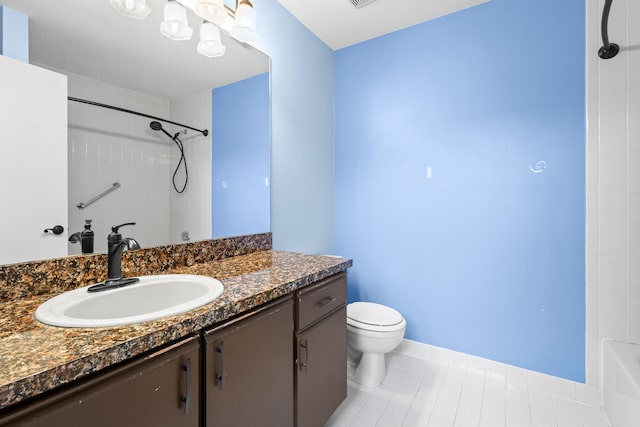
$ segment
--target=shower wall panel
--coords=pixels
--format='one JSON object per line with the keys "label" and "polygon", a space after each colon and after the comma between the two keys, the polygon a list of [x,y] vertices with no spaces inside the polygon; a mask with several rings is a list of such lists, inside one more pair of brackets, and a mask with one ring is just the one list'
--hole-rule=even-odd
{"label": "shower wall panel", "polygon": [[601,339],[606,338],[640,344],[640,2],[633,0],[617,0],[612,3],[608,24],[609,39],[620,46],[620,52],[615,58],[601,60],[596,53],[602,44],[600,29],[602,2],[598,0],[588,0],[587,5],[587,84],[588,106],[587,177],[587,383],[597,386],[600,376]]}
{"label": "shower wall panel", "polygon": [[[69,102],[69,201],[69,233],[83,230],[84,219],[91,219],[95,236],[95,252],[106,252],[106,238],[111,226],[127,222],[136,222],[135,226],[121,230],[124,235],[136,238],[143,247],[155,246],[169,242],[169,197],[171,189],[170,174],[171,159],[170,155],[171,141],[159,132],[152,131],[149,126],[149,119],[80,103]],[[69,95],[133,110],[160,117],[169,117],[169,102],[164,100],[81,76],[67,73],[69,77]],[[121,187],[84,209],[76,208],[77,203],[85,202],[110,187],[115,182],[119,182]],[[80,253],[80,244],[69,244],[69,254]]]}

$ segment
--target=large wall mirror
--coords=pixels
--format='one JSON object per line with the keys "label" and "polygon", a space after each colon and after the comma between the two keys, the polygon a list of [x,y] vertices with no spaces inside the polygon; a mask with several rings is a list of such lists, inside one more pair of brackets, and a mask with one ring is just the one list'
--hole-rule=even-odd
{"label": "large wall mirror", "polygon": [[[139,112],[168,120],[154,126],[151,119],[76,101],[67,101],[67,186],[66,190],[68,222],[61,237],[43,233],[43,228],[56,225],[54,217],[49,224],[38,223],[22,226],[21,233],[37,234],[40,239],[65,239],[66,256],[81,253],[81,244],[66,242],[72,234],[83,230],[86,219],[95,234],[94,252],[106,252],[106,237],[112,225],[133,222],[137,225],[121,229],[123,235],[133,237],[146,247],[269,231],[270,119],[269,58],[257,49],[233,39],[222,30],[222,42],[227,48],[223,57],[209,58],[196,52],[202,19],[188,11],[188,21],[193,30],[192,40],[174,41],[159,33],[166,0],[146,0],[152,11],[143,21],[121,16],[106,0],[0,0],[0,4],[27,16],[29,32],[29,62],[33,65],[66,75],[68,96]],[[17,259],[0,259],[0,264],[43,259],[37,251]],[[17,178],[10,189],[23,198],[32,197]],[[32,151],[47,138],[31,138]],[[169,121],[208,131],[207,135]],[[40,126],[39,117],[31,117],[33,127]],[[94,202],[86,204],[107,190],[112,190]],[[25,244],[19,242],[3,242],[5,246]],[[41,170],[41,179],[46,180],[47,170]]]}

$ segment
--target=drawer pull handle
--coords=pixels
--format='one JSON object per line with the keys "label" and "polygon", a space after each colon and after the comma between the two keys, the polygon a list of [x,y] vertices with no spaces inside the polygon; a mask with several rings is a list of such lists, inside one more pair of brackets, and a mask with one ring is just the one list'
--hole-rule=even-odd
{"label": "drawer pull handle", "polygon": [[333,297],[329,296],[317,302],[316,304],[318,307],[322,307],[328,304],[332,303],[336,301],[336,297]]}
{"label": "drawer pull handle", "polygon": [[[300,342],[300,370],[304,370],[305,375],[307,373],[308,361],[308,340],[304,340]],[[304,358],[303,360],[302,354],[304,350]]]}
{"label": "drawer pull handle", "polygon": [[180,399],[184,405],[184,413],[188,415],[191,399],[191,359],[187,358],[185,361],[185,365],[182,366],[182,370],[184,371],[186,377],[185,386],[185,396]]}
{"label": "drawer pull handle", "polygon": [[215,349],[217,362],[215,367],[218,367],[217,372],[214,376],[215,380],[215,384],[218,385],[219,389],[222,390],[224,385],[224,360],[223,343],[221,340]]}

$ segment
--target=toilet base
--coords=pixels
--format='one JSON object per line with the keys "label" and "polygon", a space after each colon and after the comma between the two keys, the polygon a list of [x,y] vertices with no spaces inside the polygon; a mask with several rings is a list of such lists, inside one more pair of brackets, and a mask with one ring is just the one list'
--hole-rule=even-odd
{"label": "toilet base", "polygon": [[385,354],[381,353],[362,353],[362,356],[356,370],[354,378],[355,382],[367,387],[378,387],[384,380],[386,375],[385,358]]}
{"label": "toilet base", "polygon": [[347,350],[347,361],[354,366],[357,366],[362,356],[362,352],[354,349],[351,345],[348,345]]}

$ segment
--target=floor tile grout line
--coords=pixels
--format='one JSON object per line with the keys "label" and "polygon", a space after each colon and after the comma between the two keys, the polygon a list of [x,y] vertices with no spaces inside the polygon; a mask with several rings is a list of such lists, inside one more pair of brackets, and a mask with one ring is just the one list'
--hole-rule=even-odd
{"label": "floor tile grout line", "polygon": [[[571,427],[604,427],[608,425],[601,408],[553,393],[544,387],[530,386],[530,378],[520,378],[517,382],[509,383],[508,374],[498,377],[488,377],[486,367],[472,367],[454,362],[443,364],[411,355],[399,354],[389,355],[387,377],[379,388],[363,388],[352,381],[353,370],[349,371],[349,392],[357,410],[349,412],[341,422],[339,416],[331,420],[326,427],[350,426],[389,427],[390,423],[399,423],[397,427],[431,427],[447,420],[447,425],[470,425],[482,427],[490,426],[482,421],[486,415],[489,423],[493,419],[502,421],[495,423],[507,427],[509,420],[531,426],[541,422],[556,426],[564,426],[561,421],[573,420]],[[366,404],[376,404],[375,396],[385,402],[374,422],[370,421],[373,417],[362,417],[362,410]],[[402,405],[392,408],[392,402],[397,402]],[[441,405],[437,415],[438,401]]]}

